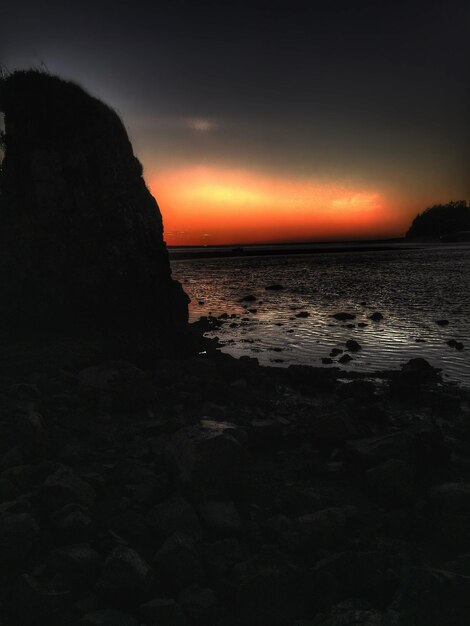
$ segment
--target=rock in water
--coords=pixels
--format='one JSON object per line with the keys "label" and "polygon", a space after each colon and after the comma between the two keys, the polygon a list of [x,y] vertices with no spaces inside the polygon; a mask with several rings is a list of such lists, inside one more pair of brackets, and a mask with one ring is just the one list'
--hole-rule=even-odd
{"label": "rock in water", "polygon": [[10,334],[34,327],[42,331],[95,331],[132,345],[140,343],[153,350],[181,343],[187,327],[188,299],[180,284],[172,279],[159,206],[144,183],[141,164],[135,156],[123,123],[113,110],[74,84],[38,71],[18,71],[0,79],[0,110],[5,115],[4,158],[0,172],[0,285],[2,292],[0,311],[1,326]]}

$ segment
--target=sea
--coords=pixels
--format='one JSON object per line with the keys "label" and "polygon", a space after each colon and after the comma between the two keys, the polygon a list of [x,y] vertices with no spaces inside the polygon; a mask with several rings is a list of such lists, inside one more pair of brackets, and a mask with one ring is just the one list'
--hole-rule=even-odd
{"label": "sea", "polygon": [[[233,248],[170,248],[173,277],[181,281],[190,299],[190,322],[205,316],[223,316],[224,322],[220,328],[206,334],[210,337],[218,336],[222,350],[238,358],[244,355],[257,358],[262,365],[286,367],[294,363],[367,372],[397,368],[411,358],[421,357],[442,370],[443,379],[470,387],[470,244],[357,243],[353,244],[322,244],[289,246],[249,246]],[[345,344],[352,339],[361,347],[357,352],[348,351]],[[339,313],[347,313],[354,317],[344,322],[333,317]],[[346,352],[352,359],[347,363],[338,362]],[[370,318],[375,313],[381,313],[382,319],[376,322]],[[273,285],[282,286],[276,290],[266,289]]]}

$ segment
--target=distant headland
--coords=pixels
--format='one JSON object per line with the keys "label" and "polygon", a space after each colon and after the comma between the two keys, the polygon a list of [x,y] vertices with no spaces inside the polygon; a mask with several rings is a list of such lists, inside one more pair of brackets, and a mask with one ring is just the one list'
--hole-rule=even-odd
{"label": "distant headland", "polygon": [[410,228],[406,234],[406,239],[415,239],[445,241],[470,241],[470,205],[464,200],[452,201],[446,204],[437,204],[424,210],[415,217]]}

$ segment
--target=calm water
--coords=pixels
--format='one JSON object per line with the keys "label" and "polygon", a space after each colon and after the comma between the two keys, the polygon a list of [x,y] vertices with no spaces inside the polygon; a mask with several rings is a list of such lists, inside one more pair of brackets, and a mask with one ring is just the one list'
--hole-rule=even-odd
{"label": "calm water", "polygon": [[[294,363],[320,366],[322,357],[329,357],[332,348],[345,349],[345,341],[355,339],[362,347],[343,368],[365,371],[395,367],[413,357],[422,357],[443,370],[444,377],[470,385],[470,244],[412,249],[405,248],[383,251],[332,252],[305,255],[245,257],[183,260],[172,260],[173,276],[182,281],[191,300],[190,311],[191,322],[208,313],[217,316],[225,313],[238,315],[211,335],[217,335],[224,344],[223,350],[235,356],[247,355],[257,357],[262,364],[285,366]],[[355,314],[355,319],[349,322],[338,322],[331,316],[339,311]],[[376,311],[382,312],[384,319],[374,323],[367,317]],[[454,339],[463,343],[465,347],[460,351],[445,342]],[[277,282],[284,286],[283,291],[268,291],[265,287]],[[238,301],[246,295],[253,295],[257,301],[243,303]],[[435,320],[448,319],[448,326],[439,326]],[[300,312],[309,312],[309,317],[294,317]],[[339,365],[335,356],[333,365]]]}

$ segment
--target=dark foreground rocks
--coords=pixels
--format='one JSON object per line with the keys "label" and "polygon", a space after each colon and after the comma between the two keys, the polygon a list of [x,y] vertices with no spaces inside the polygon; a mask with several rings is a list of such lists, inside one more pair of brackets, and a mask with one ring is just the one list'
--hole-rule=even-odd
{"label": "dark foreground rocks", "polygon": [[54,364],[20,351],[14,364],[0,360],[0,622],[6,626],[151,626],[398,626],[467,626],[470,607],[470,398],[467,390],[443,383],[438,373],[422,360],[413,360],[397,372],[379,373],[369,379],[330,368],[319,369],[297,366],[281,369],[259,367],[255,359],[237,360],[216,352],[193,358],[160,360],[146,371],[122,360],[98,362],[88,358]]}

